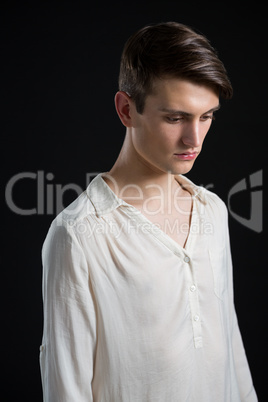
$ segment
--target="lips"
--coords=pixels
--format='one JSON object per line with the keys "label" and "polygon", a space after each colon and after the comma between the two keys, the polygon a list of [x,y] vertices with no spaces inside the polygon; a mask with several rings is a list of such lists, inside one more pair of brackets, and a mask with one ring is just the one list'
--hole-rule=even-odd
{"label": "lips", "polygon": [[199,152],[185,152],[183,153],[175,153],[174,156],[179,159],[182,160],[191,160],[195,159],[198,153]]}

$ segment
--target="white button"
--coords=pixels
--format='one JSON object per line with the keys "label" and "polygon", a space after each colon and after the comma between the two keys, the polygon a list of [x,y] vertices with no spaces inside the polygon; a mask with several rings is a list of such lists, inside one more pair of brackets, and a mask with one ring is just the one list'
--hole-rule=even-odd
{"label": "white button", "polygon": [[202,348],[203,344],[202,339],[202,337],[195,337],[194,340],[196,349],[197,348]]}
{"label": "white button", "polygon": [[188,256],[185,256],[184,258],[184,262],[189,263],[190,259]]}
{"label": "white button", "polygon": [[196,290],[196,286],[195,285],[191,285],[193,286],[190,286],[190,291],[193,292]]}
{"label": "white button", "polygon": [[194,321],[197,321],[195,322],[199,321],[199,316],[197,315],[194,316]]}

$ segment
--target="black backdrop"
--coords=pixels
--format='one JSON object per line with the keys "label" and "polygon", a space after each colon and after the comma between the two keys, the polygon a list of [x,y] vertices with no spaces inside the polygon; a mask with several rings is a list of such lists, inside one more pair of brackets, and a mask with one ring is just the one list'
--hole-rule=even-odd
{"label": "black backdrop", "polygon": [[[241,6],[220,2],[211,4],[162,0],[149,2],[111,2],[103,3],[71,1],[57,2],[6,2],[2,7],[1,19],[2,63],[3,69],[1,91],[3,96],[1,142],[3,167],[1,173],[5,190],[2,266],[3,278],[1,282],[3,302],[2,339],[2,357],[5,401],[42,401],[39,367],[39,348],[42,334],[41,247],[50,224],[56,213],[70,202],[85,188],[92,173],[109,170],[116,158],[124,137],[124,130],[114,110],[113,100],[117,87],[117,79],[120,56],[124,42],[133,32],[148,23],[173,20],[190,25],[207,35],[223,60],[234,87],[234,96],[231,101],[223,103],[204,145],[202,153],[188,177],[216,192],[229,206],[230,217],[229,222],[234,266],[235,300],[242,334],[255,385],[260,401],[268,400],[267,388],[264,375],[266,343],[265,339],[266,315],[265,304],[267,285],[265,280],[266,268],[264,245],[264,230],[259,223],[263,220],[261,205],[266,124],[266,60],[265,45],[267,41],[264,3],[246,2]],[[231,191],[238,182],[238,186],[230,198]],[[250,185],[254,186],[254,197],[250,190]]]}

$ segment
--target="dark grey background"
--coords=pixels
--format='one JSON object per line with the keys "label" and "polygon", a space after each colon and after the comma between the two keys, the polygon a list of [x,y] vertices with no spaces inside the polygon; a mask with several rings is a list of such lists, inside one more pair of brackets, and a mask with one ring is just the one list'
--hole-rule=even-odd
{"label": "dark grey background", "polygon": [[[14,175],[25,172],[38,173],[38,181],[44,197],[44,214],[37,198],[37,178],[20,180],[14,185],[12,199],[17,206],[27,209],[39,206],[39,214],[23,216],[11,211],[5,201],[3,239],[5,243],[2,253],[2,291],[3,301],[2,340],[5,401],[41,401],[42,397],[38,357],[42,334],[41,247],[50,224],[57,211],[52,201],[60,208],[59,195],[55,195],[57,187],[69,185],[86,188],[86,173],[106,171],[112,166],[121,147],[125,131],[115,112],[113,100],[116,91],[120,56],[124,42],[134,31],[149,23],[174,20],[196,28],[208,37],[224,62],[234,87],[234,97],[230,102],[222,102],[222,107],[205,142],[202,153],[188,177],[198,184],[208,186],[227,202],[230,189],[243,178],[247,180],[251,174],[264,169],[267,103],[266,76],[267,72],[265,47],[267,41],[265,3],[249,2],[239,4],[170,1],[110,2],[104,3],[71,1],[57,2],[9,2],[2,4],[1,20],[2,64],[2,79],[1,92],[3,99],[1,141],[3,167],[1,173],[4,188]],[[264,231],[257,233],[230,217],[230,231],[234,265],[235,299],[241,329],[254,382],[260,401],[267,401],[268,394],[264,376],[266,341],[266,267],[264,245]],[[249,220],[251,208],[249,191],[243,191],[232,197],[231,209]],[[62,203],[64,207],[77,196],[76,190],[65,190]],[[48,195],[49,191],[54,194],[53,199]],[[52,210],[47,213],[49,202]]]}

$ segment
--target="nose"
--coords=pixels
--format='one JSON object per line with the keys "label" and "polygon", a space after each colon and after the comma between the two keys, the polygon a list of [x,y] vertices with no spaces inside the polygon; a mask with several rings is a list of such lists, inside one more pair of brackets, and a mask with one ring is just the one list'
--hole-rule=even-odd
{"label": "nose", "polygon": [[199,121],[191,121],[193,122],[188,122],[187,127],[186,125],[182,136],[182,140],[185,145],[192,147],[199,147],[201,144],[201,133]]}

